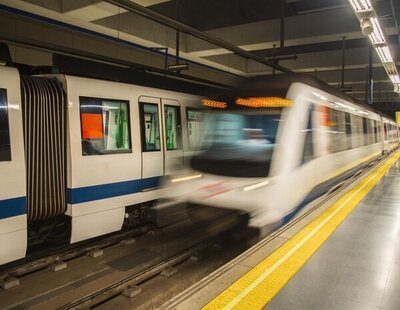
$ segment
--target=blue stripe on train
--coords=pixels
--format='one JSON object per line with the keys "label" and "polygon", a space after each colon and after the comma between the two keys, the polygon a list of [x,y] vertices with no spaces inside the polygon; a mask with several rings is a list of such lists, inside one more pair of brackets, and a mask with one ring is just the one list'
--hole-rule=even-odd
{"label": "blue stripe on train", "polygon": [[369,161],[368,163],[363,163],[347,171],[332,179],[326,181],[316,186],[298,206],[290,213],[284,217],[282,221],[282,225],[287,223],[302,209],[311,202],[316,199],[320,197],[333,187],[346,179],[352,175],[357,171],[369,165]]}
{"label": "blue stripe on train", "polygon": [[0,219],[2,219],[16,216],[26,214],[26,197],[24,196],[25,197],[11,198],[13,199],[0,200]]}
{"label": "blue stripe on train", "polygon": [[67,190],[67,202],[70,204],[75,204],[104,199],[125,195],[137,193],[143,190],[151,188],[158,187],[160,183],[161,177],[150,177],[152,178],[141,179],[121,182],[91,186],[70,189],[69,187]]}

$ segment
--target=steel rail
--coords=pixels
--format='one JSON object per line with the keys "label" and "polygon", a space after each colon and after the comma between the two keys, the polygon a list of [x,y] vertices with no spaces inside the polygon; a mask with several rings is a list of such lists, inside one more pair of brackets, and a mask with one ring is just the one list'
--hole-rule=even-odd
{"label": "steel rail", "polygon": [[56,309],[60,310],[70,310],[87,309],[95,306],[122,293],[130,286],[139,284],[150,279],[159,274],[165,269],[179,264],[189,259],[194,255],[205,250],[210,245],[210,240],[206,240],[195,245],[172,256],[167,258],[163,261],[158,263],[135,274],[126,277],[116,282],[112,283],[93,293],[84,297],[68,303]]}

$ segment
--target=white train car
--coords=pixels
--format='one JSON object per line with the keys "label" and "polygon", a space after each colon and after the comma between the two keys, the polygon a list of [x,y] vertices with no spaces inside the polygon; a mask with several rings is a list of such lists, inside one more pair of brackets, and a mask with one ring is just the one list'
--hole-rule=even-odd
{"label": "white train car", "polygon": [[384,153],[388,153],[394,150],[394,149],[398,147],[399,141],[399,136],[398,125],[392,120],[386,117],[382,117],[383,127],[383,133],[382,131],[384,141],[383,150]]}
{"label": "white train car", "polygon": [[[68,177],[67,186],[68,190],[67,201],[68,208],[66,214],[72,218],[71,242],[76,242],[121,229],[126,212],[125,207],[157,199],[160,195],[159,179],[182,167],[184,151],[188,149],[187,121],[180,116],[185,117],[187,107],[198,108],[201,101],[199,97],[187,94],[133,85],[67,76],[65,82],[68,101]],[[109,118],[122,116],[127,119],[124,137],[120,143],[109,134],[105,140],[101,141],[102,145],[98,144],[98,138],[107,135],[100,130],[103,121],[96,121],[96,117],[100,119],[104,111],[109,111]],[[111,130],[117,131],[117,127]],[[103,130],[108,126],[103,126]]]}
{"label": "white train car", "polygon": [[25,164],[21,99],[19,76],[17,70],[5,67],[1,67],[0,82],[0,250],[0,264],[24,257],[27,245],[27,226],[26,203],[26,183]]}
{"label": "white train car", "polygon": [[160,179],[183,166],[183,157],[191,153],[191,145],[195,144],[201,130],[197,118],[201,104],[201,97],[187,92],[65,75],[33,76],[21,76],[16,69],[2,66],[0,70],[0,246],[0,265],[25,257],[28,245],[42,240],[43,235],[54,240],[64,235],[72,243],[120,230],[124,224],[137,223],[138,210],[148,209],[161,194]]}
{"label": "white train car", "polygon": [[249,213],[250,225],[264,230],[272,225],[286,221],[310,201],[321,195],[335,184],[348,177],[350,173],[382,155],[384,144],[383,124],[380,116],[367,106],[359,104],[349,97],[310,76],[304,75],[284,75],[286,76],[258,77],[251,79],[235,92],[218,99],[219,106],[228,108],[209,113],[205,138],[199,154],[193,157],[191,164],[192,171],[174,180],[169,192],[174,193],[174,197],[168,197],[180,203],[187,203],[189,210],[201,210],[201,206]]}

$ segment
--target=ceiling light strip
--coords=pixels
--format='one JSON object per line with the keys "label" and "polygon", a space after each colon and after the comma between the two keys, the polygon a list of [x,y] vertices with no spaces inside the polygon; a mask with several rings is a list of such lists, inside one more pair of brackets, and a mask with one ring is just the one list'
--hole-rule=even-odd
{"label": "ceiling light strip", "polygon": [[379,20],[370,0],[348,0],[355,13],[360,22],[366,19],[369,19],[372,25],[372,32],[368,35],[370,40],[378,55],[388,75],[394,86],[394,91],[400,94],[400,77],[398,73],[396,65],[393,60],[383,29],[380,25]]}

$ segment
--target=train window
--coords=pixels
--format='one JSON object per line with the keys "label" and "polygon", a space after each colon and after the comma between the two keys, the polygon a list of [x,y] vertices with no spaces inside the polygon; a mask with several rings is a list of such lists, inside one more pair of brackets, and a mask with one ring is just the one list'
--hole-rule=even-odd
{"label": "train window", "polygon": [[382,137],[381,136],[381,129],[382,131],[381,126],[381,122],[379,121],[377,121],[377,127],[376,125],[377,131],[377,142],[380,142]]}
{"label": "train window", "polygon": [[8,113],[7,94],[5,89],[0,89],[0,161],[11,161],[11,152],[10,139],[9,128]]}
{"label": "train window", "polygon": [[377,121],[375,120],[371,120],[372,129],[373,131],[372,130],[373,139],[373,143],[377,143],[378,142],[378,138]]}
{"label": "train window", "polygon": [[97,155],[123,153],[131,152],[130,130],[129,119],[129,102],[121,100],[105,99],[85,97],[80,97],[81,132],[82,136],[82,151],[83,155]]}
{"label": "train window", "polygon": [[368,123],[366,118],[362,118],[363,137],[363,142],[364,140],[363,146],[368,145],[368,125],[367,125]]}
{"label": "train window", "polygon": [[360,147],[364,145],[363,128],[363,124],[362,117],[358,116],[355,116],[356,120],[357,136],[356,134],[357,143],[357,147]]}
{"label": "train window", "polygon": [[305,141],[303,151],[302,160],[302,164],[303,164],[313,159],[314,155],[313,134],[312,126],[313,120],[312,122],[313,114],[313,107],[311,107],[308,114],[308,118],[307,127],[305,131]]}
{"label": "train window", "polygon": [[330,109],[330,132],[331,140],[330,138],[331,144],[331,152],[334,153],[339,152],[341,149],[341,141],[339,126],[339,111],[338,111],[334,109]]}
{"label": "train window", "polygon": [[374,143],[374,133],[373,124],[373,120],[369,119],[367,119],[368,136],[368,145],[370,145]]}
{"label": "train window", "polygon": [[387,140],[387,125],[388,124],[384,123],[384,140]]}
{"label": "train window", "polygon": [[188,137],[189,147],[191,150],[199,148],[201,143],[200,143],[205,130],[204,125],[204,112],[198,109],[192,108],[187,108],[187,123]]}
{"label": "train window", "polygon": [[141,115],[142,137],[142,149],[144,152],[155,151],[161,151],[160,139],[159,116],[159,109],[157,104],[141,103]]}
{"label": "train window", "polygon": [[167,106],[167,104],[164,108],[165,112],[165,122],[166,142],[166,146],[167,150],[175,150],[181,148],[181,134],[180,111],[180,106]]}
{"label": "train window", "polygon": [[338,117],[338,133],[337,133],[339,141],[339,151],[343,151],[347,149],[347,143],[345,131],[346,130],[345,123],[345,112],[341,111],[337,111]]}
{"label": "train window", "polygon": [[345,112],[345,125],[346,143],[346,150],[348,150],[352,148],[352,134],[351,121],[351,117],[350,113]]}

